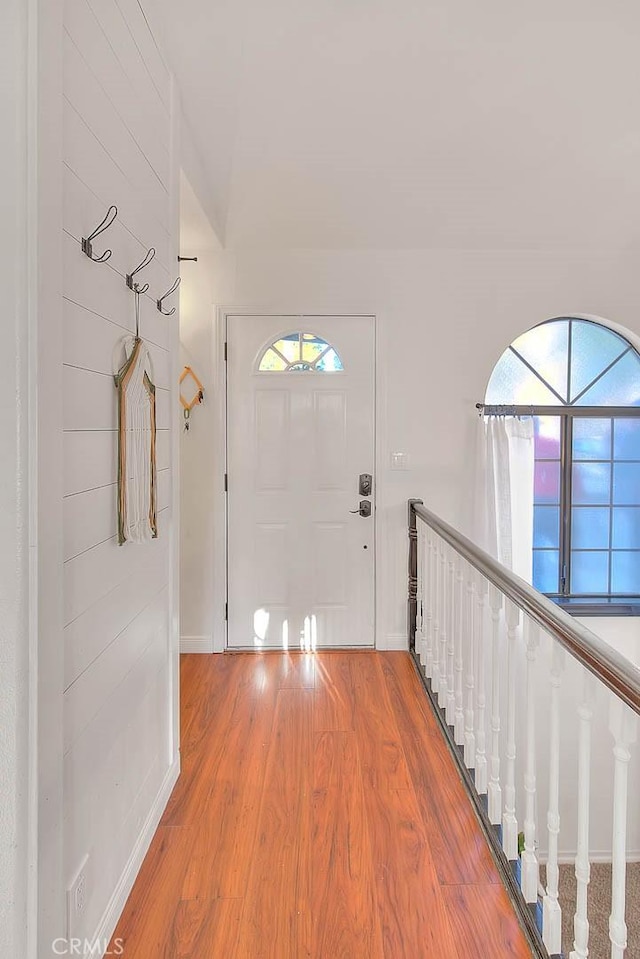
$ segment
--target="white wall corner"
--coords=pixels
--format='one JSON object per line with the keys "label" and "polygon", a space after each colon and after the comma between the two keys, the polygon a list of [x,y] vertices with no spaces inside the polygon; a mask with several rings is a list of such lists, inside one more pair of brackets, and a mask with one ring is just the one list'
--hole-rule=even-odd
{"label": "white wall corner", "polygon": [[180,132],[181,144],[180,159],[181,167],[207,218],[220,244],[224,245],[224,218],[220,214],[213,199],[206,167],[202,161],[202,152],[197,141],[197,137],[182,110]]}
{"label": "white wall corner", "polygon": [[152,806],[123,872],[91,942],[95,944],[100,943],[105,949],[98,954],[94,953],[95,959],[102,959],[127,901],[172,792],[180,774],[180,755],[178,754],[167,771],[155,801]]}
{"label": "white wall corner", "polygon": [[406,633],[387,633],[378,644],[376,648],[380,651],[388,650],[386,651],[397,650],[408,651],[408,637]]}
{"label": "white wall corner", "polygon": [[195,636],[183,635],[180,639],[180,653],[214,653],[214,649],[213,636]]}

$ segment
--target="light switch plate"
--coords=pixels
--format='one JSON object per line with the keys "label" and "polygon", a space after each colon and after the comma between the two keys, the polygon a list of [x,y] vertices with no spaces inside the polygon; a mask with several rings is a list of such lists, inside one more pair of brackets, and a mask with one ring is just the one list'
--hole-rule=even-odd
{"label": "light switch plate", "polygon": [[409,457],[407,453],[403,452],[391,452],[391,462],[390,466],[391,470],[400,471],[409,469]]}

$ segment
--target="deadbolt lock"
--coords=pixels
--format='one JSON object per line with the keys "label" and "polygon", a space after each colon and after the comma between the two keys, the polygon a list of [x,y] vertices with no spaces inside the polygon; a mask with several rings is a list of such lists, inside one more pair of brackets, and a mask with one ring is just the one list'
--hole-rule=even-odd
{"label": "deadbolt lock", "polygon": [[371,474],[364,473],[359,475],[359,494],[362,496],[372,496],[372,478]]}

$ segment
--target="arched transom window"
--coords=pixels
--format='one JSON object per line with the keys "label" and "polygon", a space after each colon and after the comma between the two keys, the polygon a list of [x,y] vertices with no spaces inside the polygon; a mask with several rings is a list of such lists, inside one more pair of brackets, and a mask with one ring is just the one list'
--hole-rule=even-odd
{"label": "arched transom window", "polygon": [[339,372],[343,370],[343,364],[335,348],[314,333],[304,332],[293,332],[280,337],[265,350],[260,359],[258,369],[261,372]]}
{"label": "arched transom window", "polygon": [[533,583],[540,591],[567,601],[595,606],[640,598],[640,357],[634,347],[618,333],[592,321],[576,318],[561,318],[546,322],[519,336],[501,356],[493,372],[486,392],[485,413],[509,413],[534,417],[534,490]]}
{"label": "arched transom window", "polygon": [[517,404],[587,406],[640,406],[640,358],[631,344],[613,331],[591,321],[568,318],[549,321],[531,329],[516,339],[503,354],[494,369],[487,391],[486,402],[492,404]]}

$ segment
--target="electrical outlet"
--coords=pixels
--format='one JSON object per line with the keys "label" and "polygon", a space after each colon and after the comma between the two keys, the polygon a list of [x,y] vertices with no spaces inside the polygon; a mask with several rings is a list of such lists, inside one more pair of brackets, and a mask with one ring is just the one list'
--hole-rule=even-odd
{"label": "electrical outlet", "polygon": [[75,894],[74,907],[77,914],[82,913],[84,910],[86,902],[86,873],[82,872],[80,875],[74,890]]}
{"label": "electrical outlet", "polygon": [[85,909],[88,895],[88,869],[89,857],[87,854],[84,858],[77,872],[73,881],[67,891],[67,914],[68,938],[76,937],[80,929],[83,914]]}

